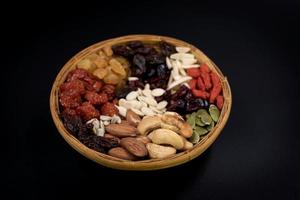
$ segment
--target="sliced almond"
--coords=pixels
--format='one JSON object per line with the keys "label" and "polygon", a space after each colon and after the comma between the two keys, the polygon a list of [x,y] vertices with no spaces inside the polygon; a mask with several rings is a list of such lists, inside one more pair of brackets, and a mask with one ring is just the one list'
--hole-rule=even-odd
{"label": "sliced almond", "polygon": [[128,77],[129,82],[130,81],[135,81],[140,79],[137,77]]}
{"label": "sliced almond", "polygon": [[181,60],[184,66],[185,65],[191,65],[196,63],[198,61],[196,59],[192,58],[185,58],[181,59]]}
{"label": "sliced almond", "polygon": [[180,53],[186,53],[190,51],[191,49],[188,47],[176,47],[176,51]]}
{"label": "sliced almond", "polygon": [[167,90],[169,90],[177,86],[178,85],[182,84],[183,83],[192,79],[192,77],[188,76],[184,76],[186,77],[183,77],[180,79],[176,81],[175,81],[168,86]]}
{"label": "sliced almond", "polygon": [[144,89],[143,91],[142,89],[142,94],[147,97],[151,97],[152,96],[150,88],[148,91],[148,89]]}
{"label": "sliced almond", "polygon": [[194,55],[189,53],[176,53],[174,54],[173,54],[170,56],[172,59],[179,60],[190,58],[188,59],[194,59]]}
{"label": "sliced almond", "polygon": [[166,62],[168,69],[172,69],[172,65],[170,60],[167,56],[166,58]]}
{"label": "sliced almond", "polygon": [[186,69],[193,68],[198,68],[201,66],[198,64],[194,64],[190,65],[182,65],[182,68]]}

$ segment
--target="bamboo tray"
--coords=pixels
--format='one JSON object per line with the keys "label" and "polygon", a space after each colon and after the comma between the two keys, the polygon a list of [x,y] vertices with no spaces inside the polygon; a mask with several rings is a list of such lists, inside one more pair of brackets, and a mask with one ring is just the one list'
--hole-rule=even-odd
{"label": "bamboo tray", "polygon": [[[230,87],[226,77],[222,73],[220,69],[202,52],[194,46],[183,41],[169,37],[153,35],[130,35],[116,38],[103,41],[93,45],[83,50],[70,59],[62,68],[54,81],[50,96],[50,109],[53,120],[60,134],[73,148],[84,156],[102,165],[112,168],[126,170],[154,170],[166,168],[182,164],[195,158],[201,154],[214,142],[221,132],[227,122],[230,112],[232,103],[232,99]],[[79,61],[88,55],[97,51],[104,46],[127,42],[137,40],[155,42],[163,40],[177,46],[185,46],[190,47],[198,61],[206,63],[210,69],[218,74],[222,83],[223,94],[224,98],[224,104],[220,116],[219,121],[210,133],[191,149],[174,155],[174,156],[164,159],[153,159],[138,161],[128,161],[112,157],[108,155],[100,153],[88,148],[68,132],[63,125],[59,117],[59,108],[58,95],[59,87],[65,80],[68,73],[73,69]]]}

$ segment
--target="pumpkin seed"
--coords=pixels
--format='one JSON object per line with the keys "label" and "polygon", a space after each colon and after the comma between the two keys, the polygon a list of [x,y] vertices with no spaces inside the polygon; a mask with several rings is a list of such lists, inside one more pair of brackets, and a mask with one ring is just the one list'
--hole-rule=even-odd
{"label": "pumpkin seed", "polygon": [[200,136],[204,135],[209,132],[208,131],[206,128],[197,126],[196,127],[194,131],[196,133]]}
{"label": "pumpkin seed", "polygon": [[208,126],[206,127],[208,131],[210,131],[214,128],[215,124],[215,122],[213,120],[212,123]]}
{"label": "pumpkin seed", "polygon": [[195,112],[193,113],[188,117],[187,122],[193,129],[195,126],[195,121],[196,113]]}
{"label": "pumpkin seed", "polygon": [[202,126],[206,126],[205,125],[202,121],[200,117],[196,117],[195,121],[196,125],[204,127]]}
{"label": "pumpkin seed", "polygon": [[210,115],[213,120],[213,121],[217,122],[219,118],[220,114],[220,112],[218,108],[214,105],[212,105],[214,104],[210,105],[209,110]]}
{"label": "pumpkin seed", "polygon": [[201,109],[197,111],[197,115],[205,125],[210,125],[212,121],[212,118],[211,117],[205,109]]}
{"label": "pumpkin seed", "polygon": [[193,134],[189,139],[190,142],[194,144],[198,143],[200,139],[200,137],[198,133],[194,132],[193,133]]}

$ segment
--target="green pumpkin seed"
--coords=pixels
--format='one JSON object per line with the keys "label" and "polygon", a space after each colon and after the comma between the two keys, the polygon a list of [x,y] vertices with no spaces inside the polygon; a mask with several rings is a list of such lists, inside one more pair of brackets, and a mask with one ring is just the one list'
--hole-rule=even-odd
{"label": "green pumpkin seed", "polygon": [[189,126],[190,124],[193,129],[195,127],[195,123],[196,113],[195,112],[191,114],[187,119],[187,124],[188,122]]}
{"label": "green pumpkin seed", "polygon": [[191,143],[195,144],[199,142],[200,138],[199,134],[194,131],[192,136],[188,139]]}
{"label": "green pumpkin seed", "polygon": [[209,132],[208,131],[206,128],[205,128],[197,126],[194,131],[196,133],[200,136],[204,135]]}
{"label": "green pumpkin seed", "polygon": [[210,125],[212,121],[212,118],[211,117],[205,109],[201,109],[197,111],[197,118],[198,116],[205,125]]}
{"label": "green pumpkin seed", "polygon": [[215,122],[213,120],[212,123],[208,126],[206,127],[208,131],[211,131],[215,125]]}
{"label": "green pumpkin seed", "polygon": [[220,112],[218,108],[214,105],[210,105],[209,110],[210,115],[213,120],[213,121],[217,122],[219,118],[220,114]]}
{"label": "green pumpkin seed", "polygon": [[196,117],[195,121],[196,125],[204,127],[202,126],[206,126],[205,125],[202,121],[201,118],[197,117]]}

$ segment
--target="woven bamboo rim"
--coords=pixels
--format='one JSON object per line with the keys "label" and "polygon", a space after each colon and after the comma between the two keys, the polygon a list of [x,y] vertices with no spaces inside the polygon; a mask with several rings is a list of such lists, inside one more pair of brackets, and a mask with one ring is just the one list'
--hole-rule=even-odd
{"label": "woven bamboo rim", "polygon": [[[219,135],[227,122],[230,112],[232,103],[232,99],[230,87],[226,77],[222,73],[218,67],[202,52],[192,45],[180,40],[169,37],[153,35],[130,35],[107,40],[97,43],[83,50],[70,59],[62,68],[54,81],[50,96],[50,109],[53,120],[59,132],[66,141],[76,150],[84,156],[102,165],[112,168],[126,170],[154,170],[166,168],[182,164],[191,160],[203,153],[216,139]],[[63,125],[59,117],[59,108],[58,95],[59,87],[65,80],[68,73],[75,68],[78,62],[85,57],[97,51],[107,45],[112,45],[126,42],[135,40],[154,42],[163,40],[168,42],[177,46],[186,46],[191,48],[191,50],[199,61],[207,64],[211,70],[218,74],[222,83],[224,102],[223,108],[220,115],[219,121],[212,131],[207,135],[197,144],[191,149],[177,154],[171,157],[164,159],[153,159],[138,161],[128,161],[112,157],[108,155],[100,153],[88,148],[68,132]]]}

